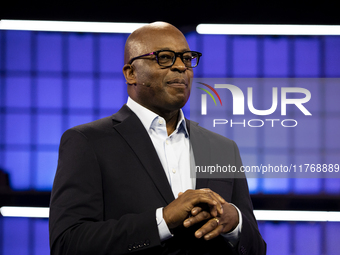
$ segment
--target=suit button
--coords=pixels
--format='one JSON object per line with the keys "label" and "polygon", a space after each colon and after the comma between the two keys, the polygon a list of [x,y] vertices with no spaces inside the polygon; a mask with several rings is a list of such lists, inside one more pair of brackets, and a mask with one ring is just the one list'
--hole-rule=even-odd
{"label": "suit button", "polygon": [[130,243],[128,246],[128,251],[132,251],[132,245]]}

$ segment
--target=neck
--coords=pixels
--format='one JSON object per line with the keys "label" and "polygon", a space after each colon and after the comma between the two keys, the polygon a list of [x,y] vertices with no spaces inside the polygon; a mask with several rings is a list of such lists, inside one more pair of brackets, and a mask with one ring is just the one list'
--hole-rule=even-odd
{"label": "neck", "polygon": [[176,128],[178,121],[179,114],[179,110],[176,111],[178,112],[173,112],[175,113],[170,116],[164,117],[166,116],[162,116],[166,121],[167,134],[169,135],[173,133],[173,132]]}
{"label": "neck", "polygon": [[137,100],[130,96],[133,100],[142,106],[146,108],[160,116],[164,118],[166,122],[166,126],[168,135],[170,135],[176,128],[180,111],[180,109],[179,108],[172,110],[160,110],[160,108],[155,107],[151,107],[145,104],[144,104],[138,100]]}

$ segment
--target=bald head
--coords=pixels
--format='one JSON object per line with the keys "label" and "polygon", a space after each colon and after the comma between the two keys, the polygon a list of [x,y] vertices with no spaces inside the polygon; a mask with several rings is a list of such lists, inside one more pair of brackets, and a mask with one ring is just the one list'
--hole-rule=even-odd
{"label": "bald head", "polygon": [[155,22],[144,26],[138,29],[131,33],[127,40],[125,45],[124,58],[124,63],[127,64],[131,58],[144,54],[154,51],[156,49],[151,49],[151,42],[157,38],[167,35],[175,35],[180,37],[185,38],[181,31],[174,26],[168,23],[164,22]]}

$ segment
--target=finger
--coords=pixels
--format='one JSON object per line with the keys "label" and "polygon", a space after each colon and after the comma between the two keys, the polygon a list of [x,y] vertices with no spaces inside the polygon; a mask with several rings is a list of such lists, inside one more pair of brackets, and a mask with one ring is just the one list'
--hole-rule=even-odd
{"label": "finger", "polygon": [[220,203],[220,207],[218,206],[216,206],[216,207],[218,214],[214,215],[214,217],[218,216],[219,215],[221,216],[223,213],[223,207],[222,205],[227,202],[218,194],[212,191],[211,192],[211,196]]}
{"label": "finger", "polygon": [[211,192],[216,196],[220,203],[224,204],[225,203],[226,203],[225,199],[222,197],[217,193],[208,188],[202,188],[204,189],[200,189],[208,192]]}
{"label": "finger", "polygon": [[215,238],[221,234],[223,229],[223,225],[219,225],[218,227],[213,230],[209,233],[205,235],[204,234],[204,239],[207,240],[207,241],[212,239]]}
{"label": "finger", "polygon": [[183,193],[184,192],[179,192],[178,195],[178,197],[182,195]]}
{"label": "finger", "polygon": [[210,209],[210,213],[213,217],[217,217],[219,212],[218,212],[217,208],[221,206],[210,206],[209,204]]}
{"label": "finger", "polygon": [[[186,191],[180,198],[184,197],[189,201],[190,201],[188,205],[189,206],[188,210],[191,214],[191,210],[199,204],[205,204],[209,206],[210,208],[210,212],[215,218],[221,210],[221,204],[218,200],[213,194],[210,190],[189,190],[191,191]],[[183,195],[186,194],[186,196]]]}
{"label": "finger", "polygon": [[[195,232],[195,236],[196,238],[200,238],[206,235],[211,232],[215,229],[220,226],[216,218],[213,218],[210,220],[199,229]],[[223,227],[222,225],[222,228],[219,230],[222,231]]]}
{"label": "finger", "polygon": [[195,216],[203,210],[203,208],[198,206],[194,207],[191,211],[191,215],[194,216]]}
{"label": "finger", "polygon": [[210,209],[210,212],[213,217],[215,217],[222,216],[223,214],[223,210],[224,210],[222,205],[219,203],[215,206],[213,206],[209,205]]}
{"label": "finger", "polygon": [[[210,215],[211,213],[212,217],[217,217],[220,213],[221,215],[221,208],[223,206],[219,203],[217,202],[213,204],[208,204]],[[210,200],[215,201],[217,200],[213,200],[213,198],[210,198]]]}
{"label": "finger", "polygon": [[203,211],[194,216],[187,219],[183,222],[184,227],[188,228],[204,220],[211,218],[211,214],[206,211]]}
{"label": "finger", "polygon": [[218,198],[219,202],[222,204],[226,203],[225,199],[222,197],[217,193],[212,191],[214,195]]}
{"label": "finger", "polygon": [[[217,201],[220,206],[216,205],[216,208],[214,207],[210,207],[210,211],[213,216],[215,217],[223,214],[223,209],[222,204],[226,203],[226,201],[218,194],[207,188],[203,188],[205,189],[200,189],[203,191],[209,194],[213,200]],[[216,211],[214,210],[216,209]]]}
{"label": "finger", "polygon": [[191,210],[196,207],[202,204],[206,206],[211,206],[211,211],[213,211],[215,217],[217,214],[217,206],[220,206],[220,203],[213,198],[212,199],[211,193],[205,191],[197,190],[187,190],[181,195],[176,199],[170,203],[170,204],[163,208],[163,217],[170,230],[180,225],[182,225],[184,220],[188,218],[189,215],[191,215]]}
{"label": "finger", "polygon": [[208,204],[210,206],[216,209],[216,206],[220,207],[221,205],[216,198],[213,197],[210,193],[206,192],[201,192],[203,193],[197,193],[197,195],[193,200],[193,204],[196,205],[202,203]]}

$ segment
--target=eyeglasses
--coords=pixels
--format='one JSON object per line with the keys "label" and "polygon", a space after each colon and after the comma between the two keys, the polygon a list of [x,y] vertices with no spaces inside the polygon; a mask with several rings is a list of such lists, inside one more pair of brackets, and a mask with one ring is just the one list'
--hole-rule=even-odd
{"label": "eyeglasses", "polygon": [[171,50],[161,50],[157,51],[138,56],[130,60],[129,63],[130,64],[136,59],[152,55],[155,55],[157,63],[161,66],[164,67],[170,67],[175,63],[177,56],[179,56],[184,64],[187,68],[193,68],[197,66],[199,62],[199,60],[202,55],[200,52],[192,51],[179,52],[175,52]]}

